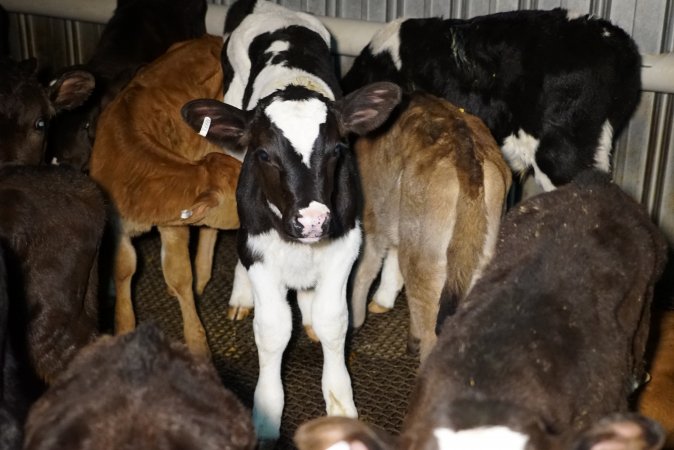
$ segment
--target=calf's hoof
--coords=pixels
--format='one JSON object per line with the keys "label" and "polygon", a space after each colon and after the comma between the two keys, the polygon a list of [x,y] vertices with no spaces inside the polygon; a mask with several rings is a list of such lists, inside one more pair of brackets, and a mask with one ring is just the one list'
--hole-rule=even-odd
{"label": "calf's hoof", "polygon": [[310,325],[304,325],[304,327],[306,334],[311,341],[315,343],[319,343],[320,341],[319,337],[316,334],[312,326]]}
{"label": "calf's hoof", "polygon": [[197,281],[196,286],[195,292],[200,296],[204,294],[203,293],[210,280],[206,280],[204,283]]}
{"label": "calf's hoof", "polygon": [[377,314],[386,313],[390,311],[392,309],[380,305],[374,301],[373,301],[369,303],[368,307],[368,311],[372,313]]}
{"label": "calf's hoof", "polygon": [[420,339],[414,337],[410,335],[409,337],[408,335],[407,346],[407,352],[410,356],[419,357],[420,353]]}
{"label": "calf's hoof", "polygon": [[227,313],[227,319],[237,321],[242,320],[248,317],[252,313],[252,308],[245,307],[239,306],[229,306]]}

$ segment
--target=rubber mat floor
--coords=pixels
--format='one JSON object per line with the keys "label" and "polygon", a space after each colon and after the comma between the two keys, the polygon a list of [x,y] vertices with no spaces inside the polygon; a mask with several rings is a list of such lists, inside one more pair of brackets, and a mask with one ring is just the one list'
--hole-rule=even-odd
{"label": "rubber mat floor", "polygon": [[[406,353],[408,318],[407,306],[401,293],[394,309],[387,314],[369,315],[363,327],[356,333],[350,333],[347,339],[347,364],[351,375],[355,401],[361,420],[396,434],[401,426],[417,367],[417,360]],[[207,332],[214,363],[221,376],[224,385],[235,393],[248,407],[252,407],[252,400],[258,372],[258,363],[252,328],[252,316],[240,321],[229,321],[226,314],[236,260],[235,242],[236,232],[221,232],[217,242],[212,278],[202,297],[197,300],[200,314]],[[298,309],[293,305],[293,335],[284,356],[282,375],[285,392],[285,406],[278,449],[293,449],[292,434],[301,423],[326,414],[321,391],[322,351],[320,345],[312,342],[307,338],[301,325]],[[154,232],[135,239],[134,243],[138,251],[138,271],[134,279],[134,300],[138,322],[154,321],[169,337],[182,340],[182,322],[177,301],[169,295],[161,273],[159,235]]]}

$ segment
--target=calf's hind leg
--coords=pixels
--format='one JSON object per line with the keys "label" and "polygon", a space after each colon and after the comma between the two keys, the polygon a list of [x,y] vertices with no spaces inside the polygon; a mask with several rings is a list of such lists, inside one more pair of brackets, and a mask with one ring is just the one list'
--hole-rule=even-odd
{"label": "calf's hind leg", "polygon": [[205,330],[199,318],[195,304],[192,283],[192,274],[190,262],[188,245],[189,241],[189,228],[185,226],[177,226],[173,227],[158,227],[160,233],[162,246],[162,268],[164,277],[170,292],[178,299],[182,315],[184,337],[187,345],[191,352],[199,355],[210,356]]}
{"label": "calf's hind leg", "polygon": [[120,334],[134,331],[136,323],[131,294],[131,282],[137,266],[137,256],[129,235],[123,232],[120,235],[116,250],[114,266],[115,294],[116,298],[115,307],[115,334]]}
{"label": "calf's hind leg", "polygon": [[199,231],[197,250],[195,260],[195,286],[197,294],[202,295],[206,286],[210,280],[212,275],[213,259],[218,230],[210,227],[202,226]]}
{"label": "calf's hind leg", "polygon": [[368,306],[368,310],[373,313],[382,313],[390,311],[393,307],[398,294],[402,288],[404,284],[403,278],[399,268],[398,253],[397,247],[390,247],[385,257],[382,270],[380,285],[373,296],[373,300]]}
{"label": "calf's hind leg", "polygon": [[374,233],[368,234],[366,230],[365,241],[362,256],[357,265],[357,269],[352,292],[351,301],[352,327],[359,328],[363,325],[366,315],[366,311],[367,297],[372,284],[382,266],[382,259],[386,253],[386,244],[382,238]]}

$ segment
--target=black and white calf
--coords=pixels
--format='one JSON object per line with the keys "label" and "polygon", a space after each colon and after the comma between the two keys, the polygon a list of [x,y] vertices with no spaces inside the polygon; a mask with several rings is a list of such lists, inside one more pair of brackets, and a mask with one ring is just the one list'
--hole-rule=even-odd
{"label": "black and white calf", "polygon": [[640,96],[640,55],[635,44],[625,31],[607,21],[589,16],[574,16],[561,8],[550,11],[517,11],[477,17],[468,20],[431,18],[423,19],[398,19],[381,28],[358,57],[342,81],[346,93],[370,82],[387,80],[397,83],[406,90],[421,89],[444,98],[482,119],[493,133],[512,169],[519,172],[533,168],[537,183],[547,191],[565,183],[582,170],[593,167],[610,172],[610,154],[614,144],[637,106]]}
{"label": "black and white calf", "polygon": [[348,132],[365,133],[381,125],[400,100],[400,89],[392,83],[374,83],[342,98],[329,49],[329,34],[318,20],[307,14],[293,12],[271,3],[243,1],[233,5],[227,20],[227,41],[223,49],[227,104],[212,100],[194,100],[183,107],[183,117],[191,126],[221,146],[233,146],[246,152],[237,189],[238,212],[241,225],[238,241],[239,258],[252,284],[255,310],[254,329],[261,371],[255,393],[253,416],[258,438],[267,440],[278,438],[284,400],[281,379],[281,360],[292,331],[291,310],[286,299],[287,289],[296,289],[304,321],[312,326],[323,347],[324,363],[322,386],[328,415],[357,416],[350,379],[345,363],[344,346],[348,320],[346,297],[347,279],[361,243],[359,179],[354,158],[345,139]]}

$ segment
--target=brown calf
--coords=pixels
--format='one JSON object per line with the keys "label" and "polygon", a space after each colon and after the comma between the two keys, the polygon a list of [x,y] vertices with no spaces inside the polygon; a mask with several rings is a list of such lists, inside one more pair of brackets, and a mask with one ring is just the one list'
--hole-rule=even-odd
{"label": "brown calf", "polygon": [[131,331],[136,326],[131,297],[131,279],[136,269],[136,253],[131,242],[131,237],[144,233],[157,226],[161,235],[163,273],[169,289],[179,301],[184,323],[184,336],[191,350],[205,355],[209,352],[204,328],[197,314],[194,302],[192,273],[188,251],[189,225],[202,225],[196,259],[196,290],[200,294],[211,277],[212,257],[217,229],[236,229],[239,225],[236,209],[235,190],[241,164],[192,131],[182,120],[179,109],[192,98],[222,98],[222,76],[220,66],[221,37],[207,36],[174,45],[166,54],[141,70],[100,116],[91,161],[91,176],[100,183],[113,200],[121,219],[114,273],[116,290],[115,327],[117,333]]}
{"label": "brown calf", "polygon": [[661,448],[664,437],[660,426],[643,416],[628,412],[628,400],[644,373],[644,355],[654,284],[663,272],[667,242],[642,208],[603,173],[585,172],[559,189],[528,199],[509,211],[502,221],[493,258],[453,316],[446,317],[438,341],[420,370],[399,439],[387,437],[352,419],[322,418],[298,428],[295,438],[300,450],[393,450],[445,449],[554,450],[632,450]]}
{"label": "brown calf", "polygon": [[469,288],[474,275],[489,259],[494,247],[505,197],[511,183],[511,174],[494,139],[482,121],[447,102],[428,94],[417,93],[412,95],[409,104],[387,132],[359,139],[355,147],[362,179],[365,202],[363,224],[365,239],[364,251],[356,275],[352,300],[354,326],[361,326],[365,318],[365,305],[370,286],[383,264],[381,284],[369,306],[370,313],[389,311],[404,282],[410,311],[410,350],[415,350],[420,341],[421,360],[425,359],[436,340],[435,328],[440,302],[453,309]]}
{"label": "brown calf", "polygon": [[667,433],[666,448],[674,448],[674,311],[661,311],[659,315],[655,315],[655,324],[657,340],[653,357],[649,370],[651,378],[640,394],[638,407],[640,412],[645,415],[657,420],[664,428]]}

